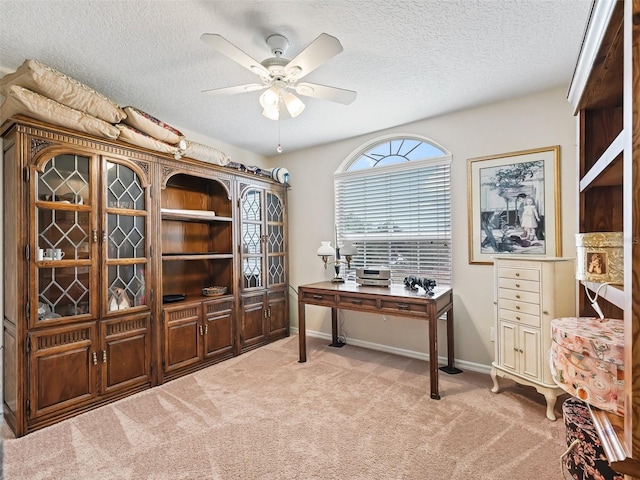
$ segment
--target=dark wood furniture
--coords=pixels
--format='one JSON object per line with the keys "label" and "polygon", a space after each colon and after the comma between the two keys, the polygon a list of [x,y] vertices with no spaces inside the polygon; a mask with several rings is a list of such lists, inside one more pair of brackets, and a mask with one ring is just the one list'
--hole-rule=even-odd
{"label": "dark wood furniture", "polygon": [[[185,158],[177,160],[167,155],[57,127],[18,116],[2,125],[4,186],[4,232],[3,411],[7,423],[18,437],[69,417],[231,357],[288,335],[286,187],[266,177]],[[223,286],[227,291],[216,296],[203,295],[202,287]],[[185,299],[163,304],[166,295],[185,295]],[[260,299],[256,314],[248,305],[254,296]],[[43,256],[56,250],[57,257]]]}
{"label": "dark wood furniture", "polygon": [[426,295],[423,290],[411,290],[403,286],[393,285],[389,287],[375,287],[361,286],[353,282],[336,283],[330,281],[298,286],[299,338],[299,362],[307,362],[305,308],[306,304],[330,307],[332,312],[332,345],[338,345],[338,333],[337,310],[340,309],[413,318],[428,321],[429,345],[430,393],[431,399],[439,399],[437,321],[442,315],[446,314],[447,330],[447,366],[440,369],[451,374],[462,372],[454,366],[454,345],[453,300],[452,288],[446,287],[436,287],[433,296]]}
{"label": "dark wood furniture", "polygon": [[[620,287],[609,286],[601,290],[599,304],[607,317],[624,318],[625,332],[624,398],[625,404],[624,418],[592,408],[593,420],[611,467],[615,470],[625,474],[625,478],[640,478],[640,375],[640,302],[637,293],[640,288],[640,123],[640,0],[610,1],[595,1],[568,96],[578,118],[579,172],[578,222],[580,232],[624,232],[624,285]],[[582,292],[579,298],[579,316],[597,316]],[[586,286],[595,292],[600,285],[591,283]]]}

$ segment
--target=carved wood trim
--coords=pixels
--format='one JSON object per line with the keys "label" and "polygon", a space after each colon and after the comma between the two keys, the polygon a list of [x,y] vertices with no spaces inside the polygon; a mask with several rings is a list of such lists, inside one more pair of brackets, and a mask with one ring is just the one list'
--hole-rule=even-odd
{"label": "carved wood trim", "polygon": [[53,145],[57,145],[58,144],[54,143],[41,139],[37,138],[32,138],[31,141],[31,158],[35,157],[41,150],[48,147]]}

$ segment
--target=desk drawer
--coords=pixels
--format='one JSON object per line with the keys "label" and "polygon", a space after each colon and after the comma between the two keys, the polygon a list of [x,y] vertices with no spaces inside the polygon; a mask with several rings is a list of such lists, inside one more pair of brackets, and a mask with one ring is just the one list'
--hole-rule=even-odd
{"label": "desk drawer", "polygon": [[377,302],[375,298],[371,298],[363,297],[359,295],[354,295],[344,294],[340,293],[338,299],[338,307],[349,308],[362,308],[368,310],[377,310],[378,306]]}
{"label": "desk drawer", "polygon": [[317,293],[302,291],[301,298],[304,303],[331,306],[335,306],[336,302],[336,295],[327,293]]}
{"label": "desk drawer", "polygon": [[396,300],[381,300],[381,311],[389,314],[417,316],[428,317],[427,305],[424,303],[415,303],[403,301],[400,299]]}

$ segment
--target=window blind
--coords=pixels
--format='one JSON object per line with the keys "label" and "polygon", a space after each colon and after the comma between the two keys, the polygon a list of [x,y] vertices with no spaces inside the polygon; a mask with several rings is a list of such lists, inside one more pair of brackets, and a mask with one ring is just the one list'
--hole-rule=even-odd
{"label": "window blind", "polygon": [[451,224],[450,159],[412,161],[402,164],[335,174],[334,180],[336,207],[336,233],[338,244],[351,240],[358,250],[346,275],[355,275],[355,267],[389,266],[393,283],[401,283],[405,277],[410,275],[435,279],[438,284],[451,285]]}

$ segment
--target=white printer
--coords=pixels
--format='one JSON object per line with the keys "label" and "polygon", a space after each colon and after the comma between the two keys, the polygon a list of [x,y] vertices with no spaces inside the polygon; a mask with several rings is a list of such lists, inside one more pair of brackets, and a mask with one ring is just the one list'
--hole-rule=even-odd
{"label": "white printer", "polygon": [[361,268],[356,268],[356,283],[360,285],[371,286],[381,286],[386,287],[391,284],[391,273],[389,267],[365,267]]}

